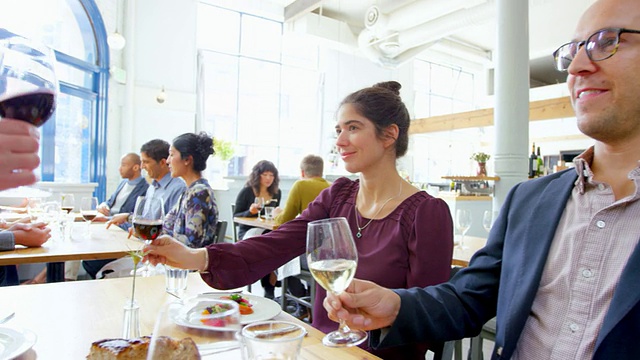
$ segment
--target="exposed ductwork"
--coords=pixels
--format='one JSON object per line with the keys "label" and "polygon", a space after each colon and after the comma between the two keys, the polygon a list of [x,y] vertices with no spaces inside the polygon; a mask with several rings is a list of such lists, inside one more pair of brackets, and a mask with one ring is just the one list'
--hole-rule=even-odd
{"label": "exposed ductwork", "polygon": [[469,0],[425,0],[412,3],[389,14],[382,14],[377,6],[370,6],[365,15],[365,29],[358,35],[358,45],[363,54],[376,63],[386,67],[396,67],[406,62],[442,39],[471,26],[483,24],[493,19],[495,15],[495,6],[492,1],[478,0],[470,2]]}

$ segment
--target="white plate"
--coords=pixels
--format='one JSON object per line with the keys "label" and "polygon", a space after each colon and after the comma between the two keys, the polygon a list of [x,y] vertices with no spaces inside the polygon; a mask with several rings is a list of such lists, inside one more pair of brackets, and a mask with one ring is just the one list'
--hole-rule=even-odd
{"label": "white plate", "polygon": [[[253,322],[269,320],[278,315],[281,311],[280,304],[272,300],[259,296],[248,294],[239,294],[244,298],[248,300],[254,311],[252,314],[245,315],[241,315],[241,324],[245,325]],[[219,299],[225,296],[229,296],[230,294],[218,293],[220,294],[202,294],[198,297]]]}
{"label": "white plate", "polygon": [[36,342],[37,338],[36,334],[29,330],[0,327],[0,359],[13,359],[23,354],[30,349]]}

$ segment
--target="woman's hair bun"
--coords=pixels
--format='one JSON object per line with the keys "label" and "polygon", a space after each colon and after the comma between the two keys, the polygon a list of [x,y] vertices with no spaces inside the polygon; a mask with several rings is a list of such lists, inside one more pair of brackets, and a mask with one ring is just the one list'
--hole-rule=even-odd
{"label": "woman's hair bun", "polygon": [[399,82],[393,81],[387,81],[385,82],[381,82],[374,85],[372,86],[374,87],[383,88],[388,90],[392,92],[397,95],[400,95],[399,89],[400,90],[402,86]]}

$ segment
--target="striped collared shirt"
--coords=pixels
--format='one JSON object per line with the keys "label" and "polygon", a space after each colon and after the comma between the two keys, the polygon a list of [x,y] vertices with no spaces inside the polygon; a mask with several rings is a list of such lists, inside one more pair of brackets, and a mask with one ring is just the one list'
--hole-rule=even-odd
{"label": "striped collared shirt", "polygon": [[640,167],[635,168],[627,175],[636,185],[635,193],[617,201],[609,184],[594,181],[590,165],[593,159],[593,148],[590,148],[574,160],[578,177],[556,231],[532,308],[518,343],[513,359],[563,359],[589,359],[593,357],[596,340],[622,272],[640,237],[640,227],[637,222],[640,217]]}

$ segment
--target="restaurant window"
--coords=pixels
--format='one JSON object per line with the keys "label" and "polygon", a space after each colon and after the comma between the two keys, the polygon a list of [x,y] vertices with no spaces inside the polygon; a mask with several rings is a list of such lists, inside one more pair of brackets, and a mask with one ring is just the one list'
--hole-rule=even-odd
{"label": "restaurant window", "polygon": [[[318,102],[320,89],[317,46],[308,44],[294,34],[283,34],[283,22],[203,3],[198,7],[198,28],[197,33],[199,74],[197,83],[200,100],[200,128],[216,137],[235,143],[235,156],[227,165],[226,176],[247,176],[255,163],[264,159],[273,161],[282,176],[299,176],[299,161],[306,154],[319,152],[321,138],[317,137],[320,115]],[[220,171],[215,167],[211,167],[212,172]]]}
{"label": "restaurant window", "polygon": [[55,50],[57,62],[55,68],[60,87],[56,110],[51,119],[41,128],[41,141],[40,154],[42,162],[39,171],[40,180],[70,183],[97,182],[96,196],[103,199],[105,194],[106,148],[106,113],[108,66],[108,52],[106,42],[106,33],[100,13],[94,0],[23,0],[13,1],[0,12],[0,25],[13,33],[41,42]]}

